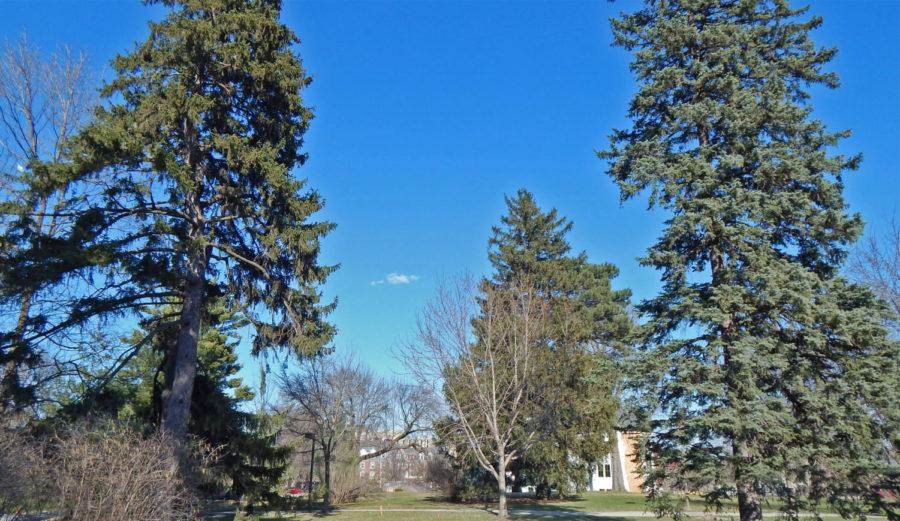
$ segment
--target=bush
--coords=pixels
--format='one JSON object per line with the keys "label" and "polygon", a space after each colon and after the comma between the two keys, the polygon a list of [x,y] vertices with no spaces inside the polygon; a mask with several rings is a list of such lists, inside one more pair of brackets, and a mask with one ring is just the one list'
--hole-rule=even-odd
{"label": "bush", "polygon": [[112,422],[105,422],[94,428],[83,426],[70,427],[52,441],[52,454],[48,461],[57,491],[56,497],[66,521],[117,521],[126,519],[136,521],[177,521],[194,519],[198,510],[199,501],[180,469],[178,460],[169,442],[164,436],[157,434],[145,437],[128,428]]}
{"label": "bush", "polygon": [[461,473],[453,467],[448,457],[441,453],[427,462],[425,477],[426,482],[431,486],[440,490],[448,496],[453,496],[456,485],[461,479]]}
{"label": "bush", "polygon": [[495,480],[488,472],[481,468],[474,465],[463,470],[459,470],[452,485],[449,495],[452,501],[467,502],[483,502],[494,501],[497,496],[497,489]]}
{"label": "bush", "polygon": [[42,448],[20,430],[0,430],[0,514],[6,513],[10,521],[26,517],[29,513],[42,510],[46,505],[47,490],[51,483],[47,475],[47,469],[42,454]]}
{"label": "bush", "polygon": [[368,481],[359,477],[358,464],[352,461],[344,461],[340,460],[332,463],[331,482],[332,503],[337,504],[346,504],[354,502],[358,498],[366,494],[370,488]]}
{"label": "bush", "polygon": [[7,514],[6,519],[14,520],[39,511],[54,510],[66,521],[184,521],[196,519],[200,500],[194,492],[203,472],[185,473],[183,469],[188,467],[205,472],[211,452],[194,447],[189,451],[192,464],[181,467],[169,441],[159,434],[146,436],[120,423],[103,421],[93,424],[64,425],[42,440],[24,431],[0,431],[0,514]]}

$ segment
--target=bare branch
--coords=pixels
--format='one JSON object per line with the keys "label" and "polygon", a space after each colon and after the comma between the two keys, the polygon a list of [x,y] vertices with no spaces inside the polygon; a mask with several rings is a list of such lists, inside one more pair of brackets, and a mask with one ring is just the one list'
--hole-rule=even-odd
{"label": "bare branch", "polygon": [[471,453],[478,464],[497,479],[500,498],[500,515],[505,515],[505,483],[507,466],[536,440],[539,429],[533,409],[539,389],[532,382],[540,341],[546,329],[546,305],[527,285],[515,284],[504,290],[487,287],[481,293],[472,277],[464,277],[455,282],[441,284],[434,299],[420,313],[417,323],[417,338],[404,346],[399,354],[407,367],[422,383],[441,390],[451,411],[445,423],[450,431],[462,433]]}

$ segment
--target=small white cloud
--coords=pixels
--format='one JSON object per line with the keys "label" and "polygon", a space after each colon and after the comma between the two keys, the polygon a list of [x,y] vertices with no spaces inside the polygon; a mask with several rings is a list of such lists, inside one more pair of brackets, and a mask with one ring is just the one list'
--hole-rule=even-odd
{"label": "small white cloud", "polygon": [[393,285],[400,284],[409,284],[416,281],[419,277],[416,275],[410,275],[393,273],[389,273],[386,277],[386,282]]}
{"label": "small white cloud", "polygon": [[372,281],[368,284],[371,286],[378,286],[386,283],[392,285],[401,285],[410,284],[418,280],[419,276],[411,274],[400,274],[391,272],[382,279]]}

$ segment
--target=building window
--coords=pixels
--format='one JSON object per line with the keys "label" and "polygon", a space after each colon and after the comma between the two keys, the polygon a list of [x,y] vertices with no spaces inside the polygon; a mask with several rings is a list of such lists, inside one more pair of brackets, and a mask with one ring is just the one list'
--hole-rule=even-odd
{"label": "building window", "polygon": [[598,473],[599,477],[606,478],[612,477],[611,472],[611,459],[608,455],[598,466]]}

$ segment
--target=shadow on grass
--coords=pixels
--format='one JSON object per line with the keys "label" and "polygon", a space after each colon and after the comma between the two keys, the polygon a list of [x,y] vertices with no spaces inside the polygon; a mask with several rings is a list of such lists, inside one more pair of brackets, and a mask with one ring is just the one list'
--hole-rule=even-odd
{"label": "shadow on grass", "polygon": [[[528,512],[532,517],[528,517],[524,514],[519,514],[521,519],[550,519],[554,518],[579,520],[584,519],[601,519],[607,521],[623,521],[627,519],[623,517],[604,517],[587,515],[587,512],[603,510],[643,511],[647,509],[643,496],[630,497],[620,496],[612,496],[607,504],[598,504],[580,495],[549,499],[537,499],[531,494],[514,494],[508,495],[508,507],[511,515],[521,512]],[[445,495],[433,495],[420,498],[419,501],[430,504],[431,507],[439,507],[475,509],[494,512],[497,508],[497,498],[483,498],[478,500],[464,501],[455,500]],[[541,517],[540,512],[548,512],[545,516]]]}
{"label": "shadow on grass", "polygon": [[[532,497],[523,496],[512,501],[509,505],[509,514],[511,519],[524,520],[608,521],[631,521],[627,518],[616,516],[597,516],[585,512],[586,508],[585,504],[573,504],[582,500],[578,498],[546,500],[537,500]],[[570,501],[573,505],[565,505]]]}
{"label": "shadow on grass", "polygon": [[510,519],[533,520],[538,520],[542,519],[546,520],[586,521],[634,521],[624,517],[603,517],[590,515],[583,512],[567,511],[563,509],[558,509],[553,512],[530,512],[527,514],[519,514],[514,510],[510,510],[509,515]]}
{"label": "shadow on grass", "polygon": [[[267,510],[263,508],[264,512],[256,512],[252,514],[244,514],[243,520],[252,521],[290,521],[299,516],[318,518],[325,518],[340,514],[340,508],[319,506],[311,509],[299,508],[292,510]],[[236,506],[227,502],[216,502],[205,507],[199,517],[204,521],[234,521],[236,518]]]}
{"label": "shadow on grass", "polygon": [[455,504],[464,505],[475,504],[479,504],[482,502],[471,502],[467,503],[465,502],[455,501],[448,496],[433,495],[421,497],[421,501],[433,503]]}
{"label": "shadow on grass", "polygon": [[342,512],[339,507],[318,507],[310,510],[304,509],[288,510],[284,510],[279,513],[270,512],[259,517],[259,521],[289,521],[293,519],[297,516],[306,516],[314,518],[326,518],[338,515]]}

